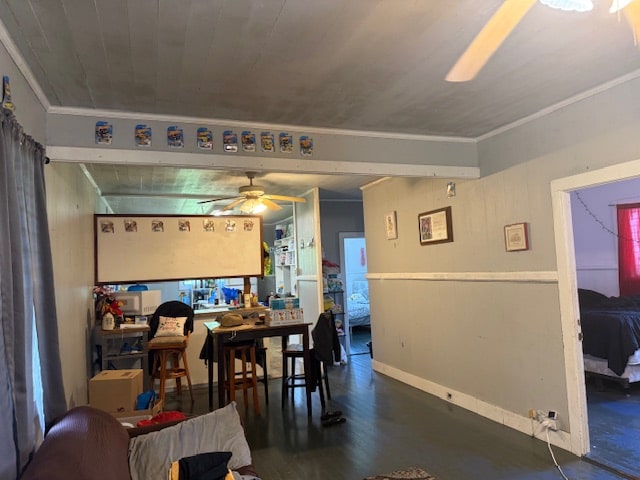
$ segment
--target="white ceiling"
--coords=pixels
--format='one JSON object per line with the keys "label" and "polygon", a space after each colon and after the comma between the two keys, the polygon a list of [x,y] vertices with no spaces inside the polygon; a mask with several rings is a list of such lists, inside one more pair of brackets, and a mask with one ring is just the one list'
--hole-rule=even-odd
{"label": "white ceiling", "polygon": [[[185,0],[0,0],[0,18],[52,106],[88,108],[308,127],[475,138],[603,86],[639,75],[640,51],[635,45],[632,31],[623,16],[608,13],[609,0],[594,0],[595,10],[587,13],[567,13],[536,3],[473,82],[447,83],[443,77],[503,0]],[[211,186],[227,183],[210,171],[185,172],[191,191],[181,191],[179,171],[157,168],[148,175],[159,185],[161,179],[181,193],[222,195]],[[90,170],[103,192],[117,187],[107,181],[109,174],[127,178],[142,184],[142,169],[93,166]],[[269,175],[263,180],[281,193],[287,184],[299,190],[319,184],[322,179]],[[334,176],[324,180],[328,190],[353,189],[369,179],[356,177],[350,183],[332,187]],[[246,183],[237,173],[234,188]]]}

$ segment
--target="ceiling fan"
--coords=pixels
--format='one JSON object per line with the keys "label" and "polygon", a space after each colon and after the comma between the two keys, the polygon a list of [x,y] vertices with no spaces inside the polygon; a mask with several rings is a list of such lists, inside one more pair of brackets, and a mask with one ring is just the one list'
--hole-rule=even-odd
{"label": "ceiling fan", "polygon": [[261,213],[267,209],[278,210],[283,208],[273,200],[305,203],[306,199],[301,197],[285,196],[281,195],[265,194],[264,187],[253,184],[253,180],[256,176],[256,172],[245,172],[249,180],[249,185],[239,187],[239,195],[228,197],[223,197],[215,198],[198,202],[200,204],[226,200],[234,200],[224,207],[221,211],[228,211],[233,209],[239,205],[239,209],[244,213],[253,214]]}
{"label": "ceiling fan", "polygon": [[[537,0],[505,0],[468,47],[445,77],[448,82],[465,82],[473,79],[527,13]],[[634,38],[637,44],[637,33],[640,29],[640,0],[611,0],[610,13],[615,13],[622,11],[630,24],[634,34]],[[593,4],[591,0],[538,0],[544,5],[558,9],[581,12],[593,10]]]}

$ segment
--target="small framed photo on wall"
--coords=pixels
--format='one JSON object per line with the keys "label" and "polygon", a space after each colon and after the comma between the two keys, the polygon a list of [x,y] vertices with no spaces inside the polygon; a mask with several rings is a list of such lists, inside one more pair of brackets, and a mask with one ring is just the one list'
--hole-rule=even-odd
{"label": "small framed photo on wall", "polygon": [[507,252],[529,250],[528,228],[527,223],[515,223],[517,224],[505,225],[504,229],[505,243],[505,247]]}
{"label": "small framed photo on wall", "polygon": [[418,214],[419,237],[421,245],[426,245],[453,242],[453,233],[451,211],[451,207],[447,207]]}
{"label": "small framed photo on wall", "polygon": [[396,211],[392,211],[385,214],[384,217],[386,236],[387,239],[397,239],[398,236],[397,231],[396,215]]}

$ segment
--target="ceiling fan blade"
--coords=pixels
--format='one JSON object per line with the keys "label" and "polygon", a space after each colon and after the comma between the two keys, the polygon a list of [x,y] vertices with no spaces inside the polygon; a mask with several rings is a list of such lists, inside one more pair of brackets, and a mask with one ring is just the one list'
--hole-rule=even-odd
{"label": "ceiling fan blade", "polygon": [[264,205],[273,210],[280,210],[283,208],[282,207],[265,196],[264,196],[260,198],[260,200]]}
{"label": "ceiling fan blade", "polygon": [[[223,211],[227,211],[232,209],[239,204],[247,200],[246,199],[245,197],[244,197],[240,197],[242,198],[238,198],[234,201],[222,209]],[[232,197],[235,198],[237,197]]]}
{"label": "ceiling fan blade", "polygon": [[239,197],[236,195],[237,196],[226,197],[222,197],[199,201],[198,204],[202,204],[214,202],[224,200],[236,199],[240,198],[241,199],[245,197]]}
{"label": "ceiling fan blade", "polygon": [[463,82],[472,80],[504,41],[537,0],[505,0],[504,2],[479,33],[449,72],[445,78],[449,82]]}
{"label": "ceiling fan blade", "polygon": [[622,10],[632,30],[635,45],[638,45],[638,34],[640,31],[640,1],[632,1]]}
{"label": "ceiling fan blade", "polygon": [[268,194],[270,195],[264,195],[260,198],[267,199],[286,201],[295,202],[305,203],[307,199],[300,197],[285,196],[279,195],[274,195]]}

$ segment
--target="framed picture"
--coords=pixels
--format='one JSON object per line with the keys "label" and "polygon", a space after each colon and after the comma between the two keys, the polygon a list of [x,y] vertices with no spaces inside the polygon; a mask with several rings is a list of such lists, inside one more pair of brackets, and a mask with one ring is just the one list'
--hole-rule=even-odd
{"label": "framed picture", "polygon": [[418,215],[419,236],[421,245],[428,245],[449,242],[453,242],[453,232],[452,227],[451,206],[423,213]]}
{"label": "framed picture", "polygon": [[504,229],[505,243],[506,251],[520,251],[529,249],[528,234],[527,223],[515,223],[517,224],[505,225]]}
{"label": "framed picture", "polygon": [[386,239],[397,239],[398,235],[397,234],[396,213],[395,210],[384,214],[384,219],[386,234]]}

